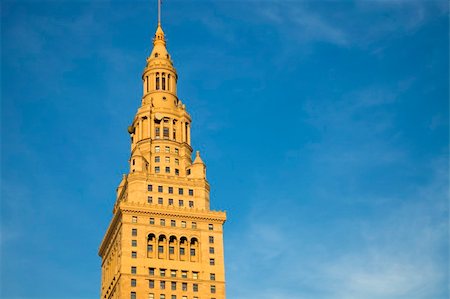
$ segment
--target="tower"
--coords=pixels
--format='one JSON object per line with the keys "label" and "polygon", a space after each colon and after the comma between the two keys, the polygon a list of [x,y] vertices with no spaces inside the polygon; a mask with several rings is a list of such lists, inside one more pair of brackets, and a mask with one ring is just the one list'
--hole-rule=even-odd
{"label": "tower", "polygon": [[138,299],[225,299],[225,282],[223,244],[223,225],[226,219],[225,212],[210,210],[209,185],[206,179],[206,167],[197,150],[192,162],[191,133],[191,118],[185,106],[177,96],[177,73],[166,47],[166,41],[159,17],[160,7],[158,2],[158,23],[153,42],[153,48],[146,62],[142,77],[143,93],[141,104],[128,130],[131,140],[130,169],[119,184],[112,219],[101,243],[98,253],[102,260],[101,298]]}

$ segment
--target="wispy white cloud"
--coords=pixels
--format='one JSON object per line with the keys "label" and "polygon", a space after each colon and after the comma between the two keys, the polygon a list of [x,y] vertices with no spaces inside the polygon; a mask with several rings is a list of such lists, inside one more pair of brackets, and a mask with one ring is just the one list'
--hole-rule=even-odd
{"label": "wispy white cloud", "polygon": [[[445,15],[448,11],[448,3],[444,1],[389,1],[379,0],[377,1],[357,1],[349,2],[337,1],[319,2],[309,1],[287,2],[266,2],[261,5],[255,6],[254,12],[256,16],[280,28],[280,33],[288,38],[288,40],[303,43],[325,42],[339,46],[364,46],[400,34],[404,34],[414,30],[436,16]],[[366,25],[369,20],[370,26]]]}
{"label": "wispy white cloud", "polygon": [[[401,199],[401,205],[395,208],[385,209],[386,213],[370,219],[360,215],[354,215],[349,219],[335,219],[332,226],[317,226],[313,228],[310,223],[301,221],[297,210],[290,210],[288,206],[271,209],[256,209],[246,223],[247,229],[239,234],[240,242],[234,242],[243,248],[231,248],[227,257],[229,265],[228,277],[233,289],[233,298],[300,298],[355,299],[359,298],[378,299],[413,298],[447,298],[446,288],[448,273],[444,265],[449,261],[446,255],[448,234],[447,219],[447,166],[440,160],[435,163],[432,182],[421,186],[417,186],[410,196]],[[335,236],[330,239],[324,237],[330,234]],[[310,234],[306,232],[310,229],[314,231]],[[282,218],[278,213],[283,210]],[[305,224],[309,227],[300,227]]]}

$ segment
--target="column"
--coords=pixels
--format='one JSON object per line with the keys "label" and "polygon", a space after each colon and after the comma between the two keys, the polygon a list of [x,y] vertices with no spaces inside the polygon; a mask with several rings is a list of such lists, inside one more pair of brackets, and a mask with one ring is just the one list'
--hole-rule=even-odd
{"label": "column", "polygon": [[142,119],[143,118],[139,117],[139,141],[142,140],[143,132],[142,132],[143,130]]}
{"label": "column", "polygon": [[169,140],[173,140],[173,119],[171,118],[169,119],[170,123],[169,136]]}

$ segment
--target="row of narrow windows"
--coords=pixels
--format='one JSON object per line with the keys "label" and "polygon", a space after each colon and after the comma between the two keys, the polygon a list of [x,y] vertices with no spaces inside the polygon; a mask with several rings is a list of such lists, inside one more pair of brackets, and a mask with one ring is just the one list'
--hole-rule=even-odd
{"label": "row of narrow windows", "polygon": [[[171,87],[171,75],[169,74],[166,75],[164,72],[160,74],[161,73],[157,72],[155,78],[155,89],[157,90],[161,90],[170,91]],[[146,76],[146,85],[147,93],[150,89],[149,83],[150,84],[149,76]]]}
{"label": "row of narrow windows", "polygon": [[[168,298],[169,294],[166,298],[166,294],[160,294],[158,298],[154,293],[150,293],[149,292],[148,297],[142,297],[142,299],[185,299],[199,299],[199,298],[195,296],[192,297],[184,296],[185,295],[177,297],[177,295],[171,295]],[[135,291],[131,292],[131,299],[138,299],[137,294]],[[211,293],[216,293],[216,289],[215,286],[211,286],[210,289]],[[217,299],[215,298],[209,298],[212,299]]]}
{"label": "row of narrow windows", "polygon": [[[164,200],[162,197],[158,197],[157,204],[159,205],[164,205]],[[152,196],[148,196],[147,201],[147,203],[152,204],[156,204],[153,200],[153,198]],[[169,197],[167,204],[170,206],[174,205],[174,199],[170,198]],[[194,208],[194,201],[190,200],[189,202],[188,200],[188,207],[190,208]],[[180,207],[184,207],[184,200],[178,200],[178,206]]]}
{"label": "row of narrow windows", "polygon": [[[186,279],[190,278],[194,280],[196,280],[200,278],[199,272],[193,271],[190,275],[188,270],[183,270],[179,271],[175,269],[170,269],[170,271],[168,269],[160,268],[158,273],[160,277],[169,277],[173,278],[182,277],[180,278]],[[151,276],[156,276],[157,270],[156,272],[156,268],[150,267],[148,269],[148,275]],[[137,274],[137,267],[135,266],[131,266],[131,274]],[[213,281],[215,281],[216,278],[215,273],[210,273],[209,279]],[[177,273],[182,273],[179,277]],[[170,272],[170,276],[169,275]]]}
{"label": "row of narrow windows", "polygon": [[[162,193],[164,192],[164,187],[160,185],[158,186],[157,187],[157,192]],[[169,194],[173,194],[174,190],[174,188],[170,186],[168,188],[167,186],[167,191]],[[184,195],[184,188],[178,188],[178,194],[180,195]],[[147,190],[148,191],[152,192],[154,188],[153,189],[153,185],[149,184],[148,183]],[[190,196],[194,196],[194,190],[192,189],[188,189],[188,195]]]}
{"label": "row of narrow windows", "polygon": [[[161,157],[159,156],[155,156],[155,160],[154,158],[155,163],[160,163],[161,161]],[[165,163],[170,163],[170,157],[166,156],[164,158]],[[179,165],[179,159],[177,158],[175,158],[174,161],[176,165]]]}
{"label": "row of narrow windows", "polygon": [[[159,146],[155,146],[155,153],[157,153],[161,152],[161,147]],[[165,153],[170,153],[171,151],[170,147],[169,146],[165,146]],[[174,148],[174,152],[175,154],[179,154],[179,150],[178,148]]]}
{"label": "row of narrow windows", "polygon": [[[169,287],[167,286],[169,282],[165,281],[166,280],[163,280],[159,281],[159,289],[162,290],[168,289]],[[177,282],[173,281],[170,281],[170,285],[170,290],[175,291],[177,290]],[[181,290],[184,291],[188,291],[188,283],[182,281],[181,286]],[[199,286],[197,283],[193,283],[191,287],[193,292],[198,292],[199,290]],[[148,280],[150,290],[155,288],[155,280]],[[137,285],[137,280],[133,278],[131,280],[131,287],[136,287]],[[215,287],[214,290],[212,293],[215,293]]]}
{"label": "row of narrow windows", "polygon": [[[160,225],[164,227],[166,223],[166,219],[162,218],[158,220],[160,220]],[[132,236],[137,236],[138,231],[137,228],[132,228]],[[149,217],[149,224],[154,226],[155,222],[155,218],[151,217],[150,219]],[[132,216],[132,223],[138,223],[138,217],[136,216]],[[191,228],[193,229],[197,229],[197,222],[191,222]],[[208,228],[209,232],[214,230],[214,225],[210,223],[209,225],[208,223]],[[185,221],[181,221],[181,225],[182,229],[187,227],[187,222]],[[176,227],[176,220],[170,220],[170,223],[172,227]],[[210,243],[214,243],[214,238],[215,237],[211,236],[209,237]]]}

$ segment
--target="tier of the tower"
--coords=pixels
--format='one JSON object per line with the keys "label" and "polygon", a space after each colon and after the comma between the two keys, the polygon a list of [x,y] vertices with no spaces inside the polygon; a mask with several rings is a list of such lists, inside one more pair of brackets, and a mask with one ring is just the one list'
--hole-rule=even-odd
{"label": "tier of the tower", "polygon": [[[159,23],[153,41],[153,48],[149,57],[142,75],[143,89],[142,103],[129,129],[131,141],[130,173],[137,172],[143,172],[153,174],[163,174],[171,176],[185,177],[191,175],[192,154],[190,130],[191,126],[191,118],[186,109],[185,105],[178,99],[176,90],[177,78],[177,73],[166,47],[165,35]],[[197,169],[192,173],[198,173]]]}

